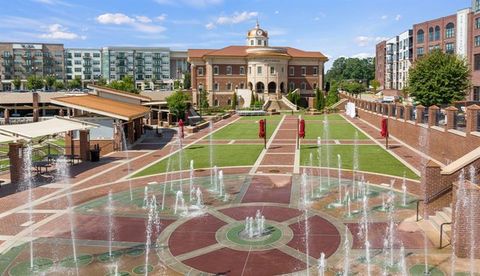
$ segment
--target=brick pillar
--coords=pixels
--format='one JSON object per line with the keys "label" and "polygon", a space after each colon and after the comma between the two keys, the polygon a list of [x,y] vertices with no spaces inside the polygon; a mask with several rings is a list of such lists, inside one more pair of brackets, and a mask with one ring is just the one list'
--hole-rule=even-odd
{"label": "brick pillar", "polygon": [[123,140],[122,142],[123,136],[122,134],[123,130],[123,126],[119,123],[114,121],[113,126],[114,131],[113,136],[113,147],[114,151],[121,151],[123,148]]}
{"label": "brick pillar", "polygon": [[75,154],[74,149],[73,131],[69,131],[65,133],[65,153],[68,155]]}
{"label": "brick pillar", "polygon": [[444,186],[442,184],[441,166],[434,161],[430,160],[427,164],[425,169],[422,173],[421,182],[421,197],[424,201],[424,207],[429,215],[434,212],[428,208],[429,202],[432,196],[436,195],[443,190]]}
{"label": "brick pillar", "polygon": [[[194,90],[194,95],[197,90],[197,70],[195,65],[191,65],[191,87],[193,92]],[[184,88],[187,89],[191,89],[188,87]]]}
{"label": "brick pillar", "polygon": [[425,107],[421,105],[417,105],[419,106],[416,106],[416,121],[415,119],[416,124],[420,124],[422,123],[423,115],[425,108]]}
{"label": "brick pillar", "polygon": [[412,112],[413,106],[409,104],[407,106],[406,104],[404,111],[404,115],[405,121],[412,120]]}
{"label": "brick pillar", "polygon": [[168,113],[167,116],[167,120],[168,126],[172,125],[173,121],[173,115],[172,113]]}
{"label": "brick pillar", "polygon": [[[402,111],[403,105],[400,104],[396,104],[395,109],[396,107],[396,114],[395,118],[399,119],[400,117],[400,115]],[[405,116],[405,112],[403,115]]]}
{"label": "brick pillar", "polygon": [[158,111],[157,118],[158,118],[157,121],[157,125],[160,126],[162,125],[162,112],[160,111]]}
{"label": "brick pillar", "polygon": [[450,106],[445,109],[446,113],[447,122],[446,126],[446,130],[453,129],[454,129],[455,113],[459,110],[453,106]]}
{"label": "brick pillar", "polygon": [[24,178],[24,161],[22,156],[23,156],[22,152],[23,146],[21,143],[10,143],[9,146],[9,153],[8,153],[10,164],[10,175],[11,183],[16,184],[18,184],[22,182]]}
{"label": "brick pillar", "polygon": [[39,103],[39,97],[37,92],[33,92],[32,95],[32,101],[33,113],[32,111],[33,117],[33,122],[38,122],[39,120],[39,106],[38,101]]}
{"label": "brick pillar", "polygon": [[[453,183],[452,219],[453,223],[452,228],[457,231],[452,234],[456,237],[456,242],[454,250],[457,257],[462,258],[470,258],[472,252],[474,258],[480,258],[480,234],[476,231],[472,237],[471,233],[474,230],[471,228],[477,229],[480,224],[480,212],[478,212],[480,205],[480,187],[467,180],[466,179],[464,184],[458,182]],[[461,185],[464,185],[464,192],[460,191],[460,200],[467,199],[468,205],[461,204],[457,204],[458,197],[456,192],[460,189]],[[475,245],[473,251],[470,250],[472,245]]]}
{"label": "brick pillar", "polygon": [[5,124],[9,124],[10,114],[9,109],[5,109],[4,114]]}
{"label": "brick pillar", "polygon": [[79,145],[80,157],[82,161],[89,161],[90,159],[90,145],[89,134],[89,130],[80,130],[79,133]]}
{"label": "brick pillar", "polygon": [[135,141],[136,141],[142,136],[143,126],[142,122],[142,118],[139,118],[135,119],[133,123],[134,123],[134,127],[135,133],[134,138],[135,136]]}
{"label": "brick pillar", "polygon": [[428,110],[428,126],[431,127],[436,125],[436,121],[437,113],[440,109],[438,106],[434,105],[432,106],[430,106]]}
{"label": "brick pillar", "polygon": [[135,138],[134,136],[135,134],[134,125],[133,121],[131,121],[127,123],[127,130],[128,142],[129,144],[133,144],[135,142]]}
{"label": "brick pillar", "polygon": [[389,117],[392,117],[394,112],[395,106],[394,104],[387,104],[388,109],[388,113],[387,113]]}
{"label": "brick pillar", "polygon": [[466,114],[467,121],[466,122],[466,133],[469,134],[470,132],[474,132],[478,131],[478,125],[480,122],[478,121],[478,117],[480,113],[480,106],[476,105],[471,105],[467,107]]}

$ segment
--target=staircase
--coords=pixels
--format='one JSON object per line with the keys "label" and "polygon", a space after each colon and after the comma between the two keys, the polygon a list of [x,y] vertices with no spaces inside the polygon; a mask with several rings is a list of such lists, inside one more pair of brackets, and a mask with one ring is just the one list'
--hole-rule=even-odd
{"label": "staircase", "polygon": [[445,207],[440,211],[436,211],[434,216],[429,216],[428,220],[421,219],[421,220],[417,222],[418,226],[421,228],[436,247],[440,247],[441,244],[443,248],[444,247],[450,244],[450,239],[452,232],[452,226],[449,224],[445,224],[443,227],[443,237],[440,245],[440,235],[441,225],[445,223],[452,223],[452,207]]}

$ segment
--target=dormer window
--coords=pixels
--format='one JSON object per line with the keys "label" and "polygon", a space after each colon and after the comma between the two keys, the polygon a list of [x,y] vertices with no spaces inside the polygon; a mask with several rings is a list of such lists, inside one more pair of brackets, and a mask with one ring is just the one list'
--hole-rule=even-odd
{"label": "dormer window", "polygon": [[254,40],[250,40],[250,45],[253,46],[254,46]]}
{"label": "dormer window", "polygon": [[258,45],[261,46],[262,45],[262,41],[260,40],[258,40]]}

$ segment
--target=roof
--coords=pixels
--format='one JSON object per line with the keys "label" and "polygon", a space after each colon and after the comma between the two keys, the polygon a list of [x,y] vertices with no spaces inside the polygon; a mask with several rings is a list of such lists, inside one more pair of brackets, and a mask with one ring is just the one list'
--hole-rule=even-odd
{"label": "roof", "polygon": [[134,119],[142,117],[149,113],[149,109],[140,105],[121,102],[93,95],[85,95],[81,96],[60,97],[52,99],[52,103],[63,106],[77,109],[122,120],[130,121]]}
{"label": "roof", "polygon": [[[260,48],[262,47],[239,46],[229,46],[224,48],[215,50],[209,49],[189,49],[188,54],[189,58],[202,58],[206,56],[231,56],[244,57],[248,56],[247,50],[254,48]],[[285,49],[288,55],[293,58],[317,58],[327,60],[327,57],[320,52],[309,51],[305,51],[298,49],[290,47],[268,47],[271,48]]]}
{"label": "roof", "polygon": [[55,117],[55,118],[43,121],[31,123],[23,124],[6,125],[0,126],[0,139],[5,136],[8,136],[9,141],[16,140],[20,138],[29,140],[34,138],[46,136],[69,131],[78,130],[88,129],[92,128],[97,127],[97,125],[90,123],[72,119],[68,118],[59,117]]}
{"label": "roof", "polygon": [[91,89],[97,90],[99,91],[117,95],[124,96],[130,98],[138,99],[144,101],[149,101],[151,100],[149,97],[138,94],[133,93],[119,90],[114,89],[102,86],[94,85],[88,85],[87,87]]}
{"label": "roof", "polygon": [[147,91],[142,91],[141,94],[150,98],[152,102],[159,101],[166,101],[166,98],[170,96],[176,92],[174,91],[153,91],[145,92]]}
{"label": "roof", "polygon": [[[0,104],[32,104],[33,100],[32,92],[0,92]],[[36,92],[39,96],[39,103],[49,103],[52,98],[64,96],[67,94],[64,92]]]}
{"label": "roof", "polygon": [[0,135],[0,143],[10,142],[15,140],[16,138],[14,137],[1,134]]}

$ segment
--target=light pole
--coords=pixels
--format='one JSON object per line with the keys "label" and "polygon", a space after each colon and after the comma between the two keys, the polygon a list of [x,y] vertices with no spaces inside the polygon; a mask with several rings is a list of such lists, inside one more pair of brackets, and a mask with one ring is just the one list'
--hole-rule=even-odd
{"label": "light pole", "polygon": [[202,102],[202,97],[203,85],[199,85],[198,93],[198,97],[199,111],[200,116],[202,116],[202,105],[201,100]]}

